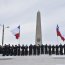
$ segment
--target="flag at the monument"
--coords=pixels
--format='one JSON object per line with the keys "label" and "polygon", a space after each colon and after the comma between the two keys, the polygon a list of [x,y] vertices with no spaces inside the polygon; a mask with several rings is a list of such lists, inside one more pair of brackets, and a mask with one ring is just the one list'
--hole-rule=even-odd
{"label": "flag at the monument", "polygon": [[64,42],[65,40],[65,39],[61,34],[59,30],[59,26],[57,24],[56,32],[57,30],[57,36],[61,36],[60,37]]}
{"label": "flag at the monument", "polygon": [[19,26],[12,30],[13,35],[17,38],[15,39],[19,39],[20,35],[20,24]]}
{"label": "flag at the monument", "polygon": [[57,36],[61,36],[61,34],[59,30],[59,26],[57,24],[56,32],[57,30]]}

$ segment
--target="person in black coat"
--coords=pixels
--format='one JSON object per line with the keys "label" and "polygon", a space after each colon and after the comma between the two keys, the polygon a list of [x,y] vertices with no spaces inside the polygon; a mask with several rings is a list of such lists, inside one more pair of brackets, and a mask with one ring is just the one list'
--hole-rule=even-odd
{"label": "person in black coat", "polygon": [[2,50],[2,56],[5,56],[5,47],[3,45]]}
{"label": "person in black coat", "polygon": [[56,48],[56,55],[59,55],[59,46],[57,44],[55,48]]}
{"label": "person in black coat", "polygon": [[13,44],[10,48],[10,56],[14,55],[14,46]]}
{"label": "person in black coat", "polygon": [[10,54],[10,45],[11,44],[7,45],[7,56],[11,55]]}
{"label": "person in black coat", "polygon": [[60,55],[63,55],[63,47],[60,43],[59,47],[60,51]]}
{"label": "person in black coat", "polygon": [[29,55],[32,55],[33,51],[33,47],[32,43],[29,47]]}
{"label": "person in black coat", "polygon": [[40,55],[40,45],[39,44],[35,47],[37,47],[37,55]]}
{"label": "person in black coat", "polygon": [[51,45],[49,45],[48,48],[49,55],[51,55]]}
{"label": "person in black coat", "polygon": [[9,54],[9,49],[7,44],[6,46],[6,56],[10,55]]}
{"label": "person in black coat", "polygon": [[35,44],[34,46],[33,44],[33,55],[36,55],[36,49],[37,49]]}
{"label": "person in black coat", "polygon": [[17,45],[15,45],[14,48],[14,56],[18,55],[17,54]]}
{"label": "person in black coat", "polygon": [[20,53],[20,46],[21,48],[20,44],[18,44],[17,49],[17,54],[19,57]]}
{"label": "person in black coat", "polygon": [[21,55],[23,55],[24,57],[25,53],[25,46],[23,44],[21,47],[22,52],[21,50]]}
{"label": "person in black coat", "polygon": [[48,54],[48,45],[47,44],[43,47],[45,47],[45,54]]}
{"label": "person in black coat", "polygon": [[56,46],[52,45],[52,54],[55,54],[55,47]]}
{"label": "person in black coat", "polygon": [[28,46],[26,44],[25,49],[25,55],[28,55]]}
{"label": "person in black coat", "polygon": [[7,47],[6,49],[6,44],[2,47],[3,49],[2,50],[3,56],[8,55],[6,53]]}
{"label": "person in black coat", "polygon": [[44,54],[44,45],[43,44],[40,46],[41,50],[41,54]]}
{"label": "person in black coat", "polygon": [[0,54],[2,54],[2,46],[0,44]]}
{"label": "person in black coat", "polygon": [[65,43],[63,46],[64,52],[64,56],[65,54]]}

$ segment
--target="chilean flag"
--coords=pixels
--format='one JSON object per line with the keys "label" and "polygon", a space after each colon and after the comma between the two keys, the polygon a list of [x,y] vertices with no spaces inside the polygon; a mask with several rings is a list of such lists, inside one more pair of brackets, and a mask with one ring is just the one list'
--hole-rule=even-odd
{"label": "chilean flag", "polygon": [[61,36],[60,37],[64,42],[65,40],[65,38],[64,38],[59,30],[59,26],[57,24],[56,32],[57,30],[57,36]]}
{"label": "chilean flag", "polygon": [[57,30],[57,36],[60,36],[61,38],[61,34],[59,30],[59,26],[57,24],[56,32]]}
{"label": "chilean flag", "polygon": [[15,39],[19,39],[20,35],[20,24],[19,26],[12,30],[13,35],[17,38]]}

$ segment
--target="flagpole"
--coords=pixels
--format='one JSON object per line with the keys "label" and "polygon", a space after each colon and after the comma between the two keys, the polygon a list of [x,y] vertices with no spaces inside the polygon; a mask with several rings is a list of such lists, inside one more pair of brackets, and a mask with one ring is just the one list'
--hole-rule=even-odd
{"label": "flagpole", "polygon": [[[20,28],[19,30],[19,45],[20,43]],[[20,25],[19,24],[19,26],[20,26]]]}
{"label": "flagpole", "polygon": [[57,42],[59,45],[59,40],[57,35]]}
{"label": "flagpole", "polygon": [[19,45],[20,43],[20,36],[19,38]]}
{"label": "flagpole", "polygon": [[18,40],[17,39],[19,45],[20,43],[20,36]]}

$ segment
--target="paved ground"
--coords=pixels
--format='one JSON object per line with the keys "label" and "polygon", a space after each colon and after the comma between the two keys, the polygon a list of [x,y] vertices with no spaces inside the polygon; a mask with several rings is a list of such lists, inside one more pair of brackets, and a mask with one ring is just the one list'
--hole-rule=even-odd
{"label": "paved ground", "polygon": [[5,57],[0,56],[0,65],[65,65],[65,56],[56,56],[52,55],[54,56],[45,55],[41,55],[39,56],[11,56],[13,57],[7,56],[9,57],[3,56]]}

